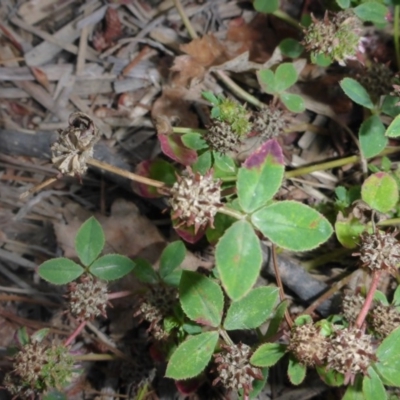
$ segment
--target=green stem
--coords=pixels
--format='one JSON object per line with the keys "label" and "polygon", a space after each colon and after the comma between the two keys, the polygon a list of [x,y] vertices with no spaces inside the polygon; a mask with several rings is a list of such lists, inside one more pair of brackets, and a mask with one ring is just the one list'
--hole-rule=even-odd
{"label": "green stem", "polygon": [[198,133],[203,134],[207,133],[207,130],[205,129],[196,128],[180,127],[172,127],[172,131],[175,133],[185,134],[190,133]]}
{"label": "green stem", "polygon": [[227,345],[232,346],[235,344],[233,342],[227,333],[224,329],[220,328],[219,331],[220,336],[223,338]]}
{"label": "green stem", "polygon": [[293,18],[291,17],[286,13],[280,10],[276,10],[276,11],[272,13],[275,17],[279,18],[286,22],[290,25],[298,29],[302,29],[302,28],[299,22]]}
{"label": "green stem", "polygon": [[173,0],[173,2],[182,20],[182,21],[186,28],[191,38],[194,39],[198,38],[198,36],[196,32],[190,22],[184,10],[180,0]]}
{"label": "green stem", "polygon": [[396,57],[397,67],[399,70],[400,66],[400,28],[399,30],[400,22],[400,6],[396,5],[394,8],[394,41]]}
{"label": "green stem", "polygon": [[246,218],[246,215],[243,214],[238,211],[225,207],[223,207],[217,210],[219,211],[217,212],[230,216],[239,220],[242,220]]}
{"label": "green stem", "polygon": [[389,219],[386,220],[382,221],[381,221],[376,224],[379,226],[386,226],[399,225],[400,223],[400,218],[393,218]]}
{"label": "green stem", "polygon": [[103,354],[87,353],[89,354],[74,355],[74,359],[78,361],[110,361],[118,359],[117,355],[111,354]]}

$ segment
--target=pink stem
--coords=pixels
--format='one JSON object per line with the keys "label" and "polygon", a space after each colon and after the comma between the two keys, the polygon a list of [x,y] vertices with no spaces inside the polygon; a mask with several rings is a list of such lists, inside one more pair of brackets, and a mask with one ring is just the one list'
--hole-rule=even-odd
{"label": "pink stem", "polygon": [[66,341],[64,344],[65,346],[69,346],[73,340],[77,337],[84,328],[87,322],[88,321],[84,321],[80,323],[80,324],[72,334]]}
{"label": "pink stem", "polygon": [[356,327],[360,329],[364,322],[372,303],[377,286],[378,286],[382,271],[380,270],[375,270],[372,275],[372,281],[369,290],[363,306],[357,319],[355,323]]}
{"label": "pink stem", "polygon": [[119,291],[121,292],[117,292],[109,294],[108,295],[108,300],[111,300],[115,299],[130,296],[135,294],[131,291]]}

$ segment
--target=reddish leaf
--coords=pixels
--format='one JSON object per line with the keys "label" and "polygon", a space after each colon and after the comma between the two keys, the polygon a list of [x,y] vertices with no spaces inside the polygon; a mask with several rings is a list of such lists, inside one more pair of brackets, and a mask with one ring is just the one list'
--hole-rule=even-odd
{"label": "reddish leaf", "polygon": [[178,162],[186,166],[191,165],[197,161],[197,155],[196,151],[185,147],[179,134],[172,133],[167,135],[165,134],[158,134],[158,136],[161,146],[162,151],[173,160]]}
{"label": "reddish leaf", "polygon": [[180,393],[186,396],[190,395],[196,392],[196,391],[200,386],[202,382],[201,381],[198,377],[187,380],[183,380],[175,381],[175,384],[177,388]]}
{"label": "reddish leaf", "polygon": [[180,225],[181,221],[177,220],[173,220],[173,226],[176,232],[181,238],[187,242],[192,244],[197,242],[202,238],[205,233],[206,229],[206,227],[200,227],[200,230],[199,228],[196,234],[195,231],[195,227],[193,226],[189,227]]}
{"label": "reddish leaf", "polygon": [[263,144],[253,153],[246,159],[243,165],[244,167],[249,169],[254,167],[258,167],[263,165],[267,157],[270,156],[270,163],[273,159],[277,163],[275,164],[284,165],[284,162],[282,150],[279,144],[276,139],[271,139]]}

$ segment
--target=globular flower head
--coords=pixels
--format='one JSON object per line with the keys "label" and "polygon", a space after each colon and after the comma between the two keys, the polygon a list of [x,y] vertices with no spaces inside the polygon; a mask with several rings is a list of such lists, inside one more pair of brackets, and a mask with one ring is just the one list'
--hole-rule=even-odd
{"label": "globular flower head", "polygon": [[61,389],[71,382],[76,374],[74,367],[74,360],[66,347],[55,344],[48,346],[35,340],[30,343],[26,344],[15,356],[13,360],[14,370],[6,375],[3,383],[12,395],[17,395],[21,398],[31,398],[36,394],[41,393],[51,388],[57,388]]}
{"label": "globular flower head", "polygon": [[366,299],[362,295],[351,293],[344,296],[342,303],[342,310],[343,314],[347,321],[353,323],[356,321]]}
{"label": "globular flower head", "polygon": [[57,169],[64,175],[77,176],[83,176],[87,170],[87,160],[93,156],[93,146],[100,138],[98,130],[95,126],[93,120],[87,115],[81,112],[71,113],[69,120],[69,127],[64,130],[59,130],[59,139],[51,146],[52,158],[52,162]]}
{"label": "globular flower head", "polygon": [[87,276],[82,276],[78,282],[69,283],[67,296],[69,304],[69,308],[71,315],[81,321],[90,321],[101,315],[106,317],[106,310],[108,298],[108,290],[106,282],[93,278],[92,276],[86,275]]}
{"label": "globular flower head", "polygon": [[392,234],[376,230],[372,234],[365,232],[361,235],[360,252],[353,254],[359,256],[363,267],[367,268],[373,271],[383,270],[392,273],[396,273],[400,260],[400,244],[395,237],[397,232],[392,233]]}
{"label": "globular flower head", "polygon": [[369,320],[372,327],[376,333],[384,338],[390,334],[393,330],[400,326],[400,314],[394,305],[386,306],[382,304],[378,304],[370,311],[369,316]]}
{"label": "globular flower head", "polygon": [[288,125],[287,115],[286,112],[279,108],[271,105],[265,107],[259,111],[254,113],[251,118],[252,128],[253,131],[260,135],[263,140],[271,139],[280,135]]}
{"label": "globular flower head", "polygon": [[208,128],[207,132],[203,137],[209,146],[211,150],[224,154],[231,151],[237,151],[238,147],[241,143],[239,135],[234,131],[229,123],[223,121],[213,120],[212,125]]}
{"label": "globular flower head", "polygon": [[374,349],[371,335],[367,335],[361,330],[355,327],[350,327],[336,331],[330,339],[327,356],[327,368],[334,370],[345,375],[345,382],[348,383],[353,381],[356,374],[361,373],[366,374],[369,366],[377,360]]}
{"label": "globular flower head", "polygon": [[224,387],[238,391],[243,388],[244,398],[248,395],[252,388],[253,382],[256,379],[263,379],[260,369],[255,367],[250,364],[250,359],[252,352],[249,346],[241,343],[230,346],[221,344],[222,351],[214,356],[215,357],[214,361],[217,365],[216,370],[218,373],[218,377],[214,380],[213,385],[221,382]]}
{"label": "globular flower head", "polygon": [[230,99],[223,98],[220,102],[216,116],[216,120],[217,119],[230,125],[233,131],[239,136],[245,135],[250,132],[251,125],[248,119],[247,111],[245,107],[237,102]]}
{"label": "globular flower head", "polygon": [[348,59],[354,59],[358,51],[361,51],[362,38],[360,34],[362,25],[361,22],[351,9],[341,11],[329,19],[328,11],[322,20],[318,20],[314,18],[312,24],[304,30],[305,36],[303,42],[308,51],[310,51],[314,57],[320,54],[330,57],[342,64]]}
{"label": "globular flower head", "polygon": [[389,95],[392,90],[394,82],[394,74],[387,64],[374,62],[358,75],[357,79],[363,86],[374,100],[379,100],[380,97],[384,95]]}
{"label": "globular flower head", "polygon": [[321,365],[325,360],[327,353],[327,349],[328,339],[320,333],[320,329],[311,323],[309,323],[302,325],[293,325],[290,335],[288,350],[292,352],[296,359],[302,364],[309,367],[313,367],[316,365]]}
{"label": "globular flower head", "polygon": [[217,181],[213,179],[212,170],[203,175],[188,168],[185,174],[178,176],[177,181],[170,190],[170,197],[169,201],[172,208],[172,219],[177,220],[176,228],[183,226],[189,227],[194,226],[196,234],[201,228],[208,226],[213,226],[214,217],[218,210],[222,205],[220,200],[221,196],[221,181]]}
{"label": "globular flower head", "polygon": [[176,304],[177,300],[177,292],[175,288],[173,288],[161,285],[154,286],[156,287],[151,287],[149,291],[139,299],[139,304],[134,314],[134,317],[140,316],[141,321],[146,321],[150,324],[148,331],[155,339],[160,341],[167,339],[170,335],[170,328],[174,328],[171,326],[168,327],[168,319],[173,313],[173,308]]}

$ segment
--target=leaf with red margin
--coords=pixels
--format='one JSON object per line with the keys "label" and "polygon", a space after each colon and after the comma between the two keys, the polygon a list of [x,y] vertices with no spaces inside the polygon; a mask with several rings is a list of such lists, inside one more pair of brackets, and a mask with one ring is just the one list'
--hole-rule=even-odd
{"label": "leaf with red margin", "polygon": [[196,151],[185,147],[179,134],[171,133],[173,134],[158,134],[159,139],[162,151],[169,157],[175,161],[187,166],[194,164],[197,160],[197,155]]}
{"label": "leaf with red margin", "polygon": [[280,188],[284,174],[284,163],[282,150],[279,144],[275,139],[271,139],[263,144],[253,153],[247,158],[238,172],[237,186],[239,202],[244,211],[250,213],[265,205],[270,201]]}
{"label": "leaf with red margin", "polygon": [[179,220],[174,219],[176,220],[172,220],[173,226],[176,232],[181,238],[187,242],[192,244],[197,242],[204,236],[206,229],[206,227],[200,227],[196,234],[194,226],[186,227],[188,226],[180,226],[178,225],[182,222]]}
{"label": "leaf with red margin", "polygon": [[[147,160],[143,161],[137,165],[135,169],[135,173],[141,176],[146,177],[166,183],[168,186],[172,186],[176,181],[176,170],[171,164],[164,160],[160,159],[156,159],[152,160]],[[133,191],[143,197],[148,198],[156,198],[161,197],[165,194],[160,193],[159,189],[145,184],[136,182],[132,182],[132,187]]]}

